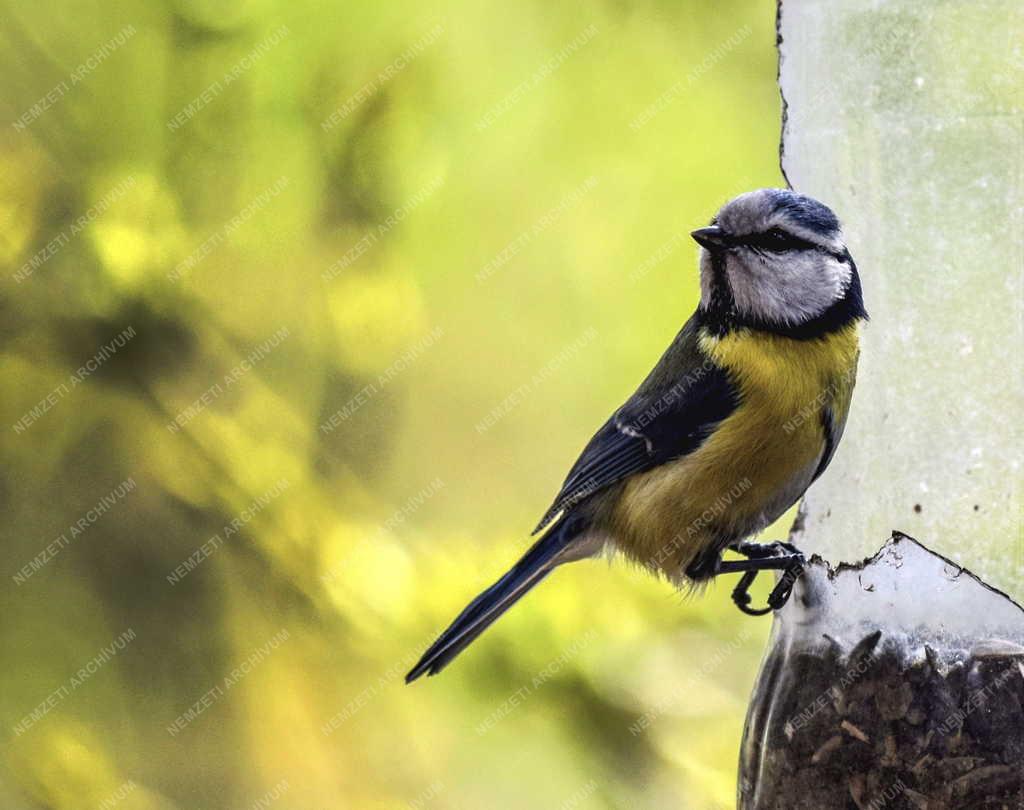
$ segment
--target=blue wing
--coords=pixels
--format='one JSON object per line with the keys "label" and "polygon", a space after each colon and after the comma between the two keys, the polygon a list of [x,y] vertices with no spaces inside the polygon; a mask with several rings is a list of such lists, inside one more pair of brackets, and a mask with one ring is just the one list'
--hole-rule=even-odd
{"label": "blue wing", "polygon": [[699,446],[715,426],[733,412],[738,403],[737,391],[724,370],[713,363],[700,348],[698,340],[699,320],[696,315],[688,321],[654,369],[635,393],[593,436],[570,471],[560,491],[534,531],[536,535],[561,512],[570,510],[593,494],[634,474],[646,471],[692,452]]}

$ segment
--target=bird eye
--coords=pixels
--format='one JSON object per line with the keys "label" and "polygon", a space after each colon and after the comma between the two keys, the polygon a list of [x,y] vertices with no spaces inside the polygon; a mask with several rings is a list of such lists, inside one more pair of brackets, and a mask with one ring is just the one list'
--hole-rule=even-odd
{"label": "bird eye", "polygon": [[782,251],[795,247],[793,237],[789,234],[779,228],[775,227],[765,233],[763,239],[763,246],[771,250]]}

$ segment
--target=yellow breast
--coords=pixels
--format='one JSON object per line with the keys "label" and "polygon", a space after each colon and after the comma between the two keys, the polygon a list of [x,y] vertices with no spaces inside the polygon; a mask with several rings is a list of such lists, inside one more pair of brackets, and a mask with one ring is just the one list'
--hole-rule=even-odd
{"label": "yellow breast", "polygon": [[699,552],[712,544],[724,545],[754,534],[776,519],[800,497],[813,478],[826,446],[820,414],[825,406],[841,399],[844,411],[856,366],[858,338],[856,324],[818,339],[802,341],[743,329],[719,338],[705,332],[701,337],[701,349],[718,365],[727,371],[738,391],[741,403],[697,450],[687,456],[630,479],[624,486],[613,516],[617,545],[629,556],[676,579]]}

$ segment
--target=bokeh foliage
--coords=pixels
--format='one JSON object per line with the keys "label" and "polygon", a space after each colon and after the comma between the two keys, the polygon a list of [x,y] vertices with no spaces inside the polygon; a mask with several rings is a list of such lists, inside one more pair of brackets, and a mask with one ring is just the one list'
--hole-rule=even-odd
{"label": "bokeh foliage", "polygon": [[[557,573],[438,679],[406,689],[400,678],[437,629],[513,561],[582,444],[644,374],[696,303],[695,250],[685,235],[733,193],[779,182],[773,8],[750,0],[715,4],[640,2],[397,4],[209,0],[4,3],[0,207],[4,414],[2,639],[3,808],[220,808],[259,806],[307,808],[731,807],[742,716],[768,626],[735,613],[721,585],[694,601],[622,563],[585,562]],[[209,704],[174,735],[167,729],[206,695]],[[88,515],[85,528],[51,554],[44,550]],[[97,506],[126,479],[135,486],[102,512]],[[134,638],[110,657],[101,651],[129,629]],[[100,655],[104,660],[72,688],[74,674]],[[51,695],[56,705],[23,723]]]}

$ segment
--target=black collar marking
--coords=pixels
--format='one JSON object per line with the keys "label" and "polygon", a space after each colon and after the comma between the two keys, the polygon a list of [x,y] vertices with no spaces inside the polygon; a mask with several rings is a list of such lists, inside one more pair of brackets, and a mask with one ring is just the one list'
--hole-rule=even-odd
{"label": "black collar marking", "polygon": [[716,251],[710,254],[712,271],[709,299],[707,307],[698,307],[697,313],[699,322],[720,338],[738,326],[735,300],[726,276],[724,252]]}

